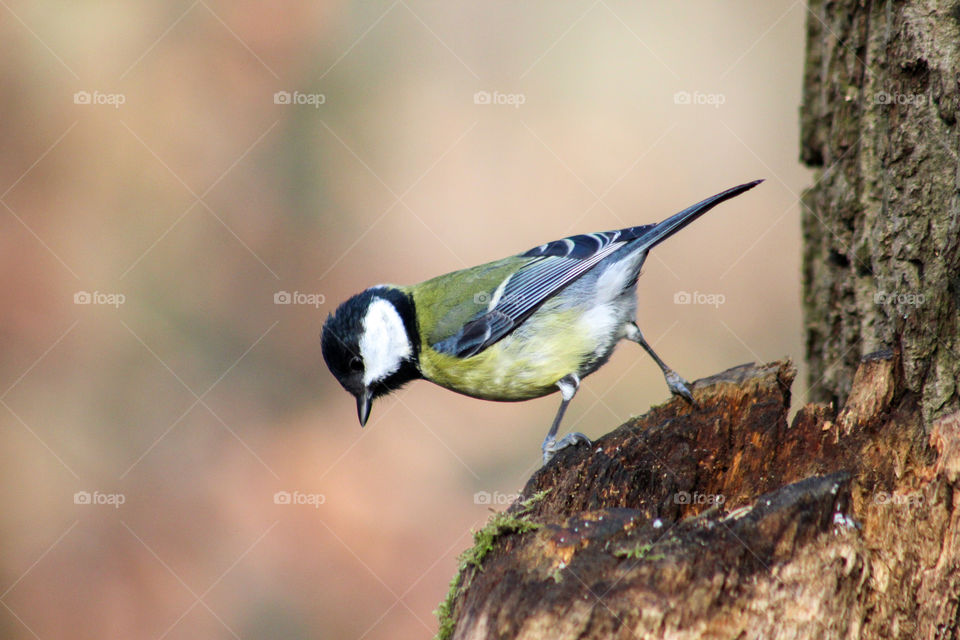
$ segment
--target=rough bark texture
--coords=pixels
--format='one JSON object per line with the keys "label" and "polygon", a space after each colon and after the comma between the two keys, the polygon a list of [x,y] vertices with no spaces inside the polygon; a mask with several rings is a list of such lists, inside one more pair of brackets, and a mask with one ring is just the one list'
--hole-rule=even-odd
{"label": "rough bark texture", "polygon": [[902,350],[905,387],[919,394],[924,417],[929,421],[957,409],[960,372],[960,169],[957,118],[960,105],[960,4],[955,0],[920,0],[873,2],[862,0],[810,0],[807,35],[807,54],[801,122],[801,158],[808,166],[818,169],[814,186],[804,194],[804,305],[807,355],[814,400],[842,402],[849,393],[860,356],[884,348]]}
{"label": "rough bark texture", "polygon": [[933,423],[929,437],[922,428],[917,395],[904,388],[899,358],[889,352],[872,356],[859,367],[848,404],[837,414],[823,404],[806,405],[788,426],[789,390],[795,371],[789,362],[741,366],[695,384],[696,410],[677,399],[625,424],[593,445],[565,450],[530,479],[520,501],[510,508],[515,521],[482,538],[485,552],[465,564],[452,592],[447,629],[454,638],[592,639],[609,638],[957,638],[960,583],[960,413]]}

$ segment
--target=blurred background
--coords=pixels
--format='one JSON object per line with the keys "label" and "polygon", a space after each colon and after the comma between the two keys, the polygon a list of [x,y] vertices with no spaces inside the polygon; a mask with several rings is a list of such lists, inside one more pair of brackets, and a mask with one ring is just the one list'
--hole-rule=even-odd
{"label": "blurred background", "polygon": [[[437,630],[433,614],[475,529],[519,489],[540,461],[540,444],[560,399],[554,396],[516,405],[463,398],[421,381],[377,404],[364,431],[357,424],[354,402],[329,375],[320,357],[319,332],[327,313],[349,295],[378,282],[409,283],[518,252],[565,235],[653,222],[729,186],[764,176],[764,185],[717,209],[652,253],[639,284],[639,326],[664,359],[690,381],[744,362],[801,356],[799,192],[812,178],[798,163],[797,143],[805,10],[801,2],[420,2],[0,2],[0,251],[4,312],[0,318],[0,478],[0,638],[425,638]],[[636,345],[622,344],[609,365],[586,380],[562,427],[597,437],[669,397],[659,369]],[[803,364],[793,404],[803,401]]]}

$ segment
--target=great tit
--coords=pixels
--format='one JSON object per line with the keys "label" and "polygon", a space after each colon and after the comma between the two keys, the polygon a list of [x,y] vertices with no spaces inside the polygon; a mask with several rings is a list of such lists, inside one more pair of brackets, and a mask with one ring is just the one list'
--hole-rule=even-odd
{"label": "great tit", "polygon": [[621,338],[640,344],[661,368],[671,392],[693,403],[688,383],[664,363],[644,339],[636,323],[636,284],[648,251],[720,203],[755,187],[762,179],[728,189],[687,208],[661,222],[611,231],[577,235],[543,244],[521,254],[447,274],[411,286],[377,285],[350,298],[325,320],[320,344],[326,364],[342,386],[356,398],[360,425],[366,424],[373,400],[421,377],[455,392],[486,400],[521,401],[560,391],[562,402],[541,447],[545,464],[562,447],[591,441],[582,433],[570,433],[557,441],[556,434],[563,416],[582,379],[606,363]]}

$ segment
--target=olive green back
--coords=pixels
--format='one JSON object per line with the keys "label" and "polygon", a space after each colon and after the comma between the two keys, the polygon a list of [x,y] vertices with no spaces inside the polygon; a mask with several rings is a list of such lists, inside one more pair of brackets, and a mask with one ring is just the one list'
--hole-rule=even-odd
{"label": "olive green back", "polygon": [[417,319],[421,336],[427,344],[432,345],[454,335],[468,322],[487,309],[494,292],[507,277],[535,259],[521,256],[513,256],[504,259],[439,276],[414,286],[400,288],[413,295],[417,313]]}

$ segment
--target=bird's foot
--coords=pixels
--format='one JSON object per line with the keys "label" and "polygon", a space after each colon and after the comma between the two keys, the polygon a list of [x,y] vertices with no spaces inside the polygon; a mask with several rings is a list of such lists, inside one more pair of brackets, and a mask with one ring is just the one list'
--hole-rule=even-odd
{"label": "bird's foot", "polygon": [[697,405],[689,388],[690,384],[672,369],[665,369],[664,376],[671,393],[681,397],[696,408]]}
{"label": "bird's foot", "polygon": [[559,440],[552,437],[547,437],[544,441],[542,447],[544,466],[550,461],[557,452],[567,447],[582,443],[589,446],[593,443],[585,434],[577,432],[570,432]]}

